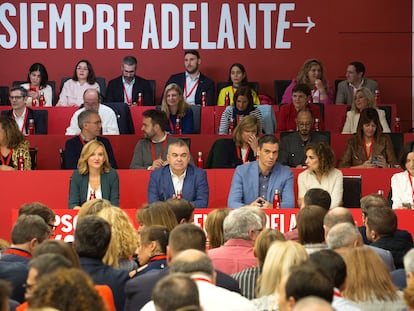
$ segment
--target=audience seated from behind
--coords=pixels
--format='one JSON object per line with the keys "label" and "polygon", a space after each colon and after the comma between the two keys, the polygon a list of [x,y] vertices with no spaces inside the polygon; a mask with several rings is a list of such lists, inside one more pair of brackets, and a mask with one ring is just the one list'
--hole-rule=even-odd
{"label": "audience seated from behind", "polygon": [[390,136],[383,134],[382,124],[381,126],[378,113],[375,108],[366,108],[361,111],[356,133],[349,137],[347,143],[346,148],[339,163],[339,167],[345,168],[349,167],[366,168],[374,168],[378,167],[383,168],[391,167],[397,164],[397,162]]}
{"label": "audience seated from behind", "polygon": [[16,122],[12,117],[1,115],[0,118],[0,145],[1,161],[0,170],[15,170],[19,169],[19,158],[21,153],[23,156],[23,170],[31,170],[31,159],[29,149],[29,143],[20,131]]}
{"label": "audience seated from behind", "polygon": [[196,50],[184,50],[184,62],[185,72],[178,73],[170,76],[165,85],[166,86],[172,83],[176,84],[183,90],[184,100],[191,105],[202,105],[202,94],[205,93],[206,103],[207,106],[214,106],[216,101],[214,96],[215,92],[214,87],[214,82],[200,72],[199,67],[201,60],[199,52]]}
{"label": "audience seated from behind", "polygon": [[[248,80],[246,70],[242,64],[238,63],[235,63],[230,66],[229,70],[228,85],[222,88],[219,92],[217,103],[217,106],[221,106],[234,105],[234,101],[233,101],[235,93],[239,87],[244,86],[248,86]],[[254,105],[260,105],[260,101],[255,91],[252,88],[251,91]],[[228,95],[228,103],[226,103],[226,98]]]}
{"label": "audience seated from behind", "polygon": [[307,108],[311,111],[314,118],[314,120],[318,119],[318,129],[323,131],[324,127],[323,122],[321,115],[320,108],[315,104],[311,103],[311,88],[306,84],[296,84],[292,90],[292,96],[290,100],[286,104],[281,106],[278,117],[277,128],[277,132],[286,131],[297,131],[297,124],[296,119],[298,111],[302,109]]}
{"label": "audience seated from behind", "polygon": [[383,133],[390,133],[391,131],[387,122],[384,110],[377,108],[375,104],[374,96],[368,88],[363,87],[360,89],[356,90],[352,100],[351,110],[347,112],[346,116],[346,120],[341,134],[353,134],[357,132],[357,128],[360,115],[362,110],[366,108],[375,108],[377,111],[381,125],[383,129]]}
{"label": "audience seated from behind", "polygon": [[23,134],[28,135],[30,134],[29,124],[33,119],[34,129],[34,134],[47,134],[47,129],[48,127],[47,122],[47,118],[42,118],[42,115],[39,114],[40,111],[34,110],[26,106],[27,98],[27,90],[22,87],[13,87],[10,91],[10,95],[9,97],[12,109],[8,110],[3,110],[1,114],[6,115],[14,119],[17,123],[19,129]]}
{"label": "audience seated from behind", "polygon": [[324,142],[313,143],[312,141],[305,148],[306,160],[305,162],[307,169],[299,174],[297,182],[298,184],[298,206],[302,206],[303,197],[308,190],[312,188],[321,188],[325,190],[330,194],[331,200],[331,208],[339,207],[342,203],[343,195],[343,175],[341,171],[335,168],[335,156],[331,147]]}
{"label": "audience seated from behind", "polygon": [[52,106],[54,94],[52,88],[48,83],[48,74],[46,69],[44,65],[40,63],[35,63],[30,66],[27,78],[27,83],[21,84],[21,87],[25,88],[28,91],[26,103],[29,106],[39,106],[41,94],[44,96],[44,102],[43,106]]}
{"label": "audience seated from behind", "polygon": [[117,168],[110,140],[100,135],[102,128],[102,124],[101,119],[98,112],[91,110],[83,110],[78,116],[78,125],[81,130],[80,134],[74,137],[67,140],[65,144],[64,155],[64,161],[65,169],[76,169],[77,167],[82,148],[86,143],[93,140],[97,140],[103,143],[108,154],[109,161],[112,167],[116,169]]}
{"label": "audience seated from behind", "polygon": [[114,111],[109,107],[101,103],[101,97],[99,91],[95,89],[86,89],[83,94],[83,103],[84,107],[78,110],[72,115],[69,127],[66,130],[66,135],[77,135],[82,131],[79,127],[78,121],[78,117],[81,112],[85,110],[90,110],[98,112],[101,119],[102,129],[102,135],[119,135],[119,130],[116,116]]}
{"label": "audience seated from behind", "polygon": [[232,168],[245,163],[251,162],[256,160],[258,141],[261,133],[259,131],[259,121],[254,115],[249,115],[244,117],[236,127],[233,133],[233,139],[218,139],[213,145],[209,153],[206,168]]}
{"label": "audience seated from behind", "polygon": [[[141,77],[136,75],[138,65],[137,60],[134,56],[125,56],[122,61],[121,67],[122,75],[109,81],[106,92],[106,96],[104,101],[110,103],[114,102],[127,103],[129,106],[134,105],[138,105],[140,100],[142,101],[141,105],[146,106],[150,106],[154,105],[154,100],[151,87],[148,81]],[[141,94],[141,99],[139,99],[139,94]]]}
{"label": "audience seated from behind", "polygon": [[224,220],[228,215],[232,209],[224,208],[218,208],[212,210],[207,216],[205,220],[204,229],[206,232],[208,243],[208,249],[218,248],[223,245],[225,241],[224,239],[223,224]]}
{"label": "audience seated from behind", "polygon": [[413,199],[413,191],[414,165],[414,142],[409,142],[404,145],[401,153],[400,162],[400,167],[405,171],[394,174],[391,179],[392,199],[392,208],[397,209],[412,209],[414,204]]}
{"label": "audience seated from behind", "polygon": [[84,92],[88,89],[93,88],[100,92],[100,87],[96,81],[96,77],[91,63],[87,60],[82,59],[76,65],[73,73],[72,78],[66,81],[63,86],[56,106],[79,106],[83,103],[84,97],[83,99]]}
{"label": "audience seated from behind", "polygon": [[328,211],[328,210],[316,205],[309,205],[309,206],[302,207],[297,215],[297,225],[299,241],[305,248],[308,254],[327,248],[325,241],[325,236],[323,224],[324,218]]}
{"label": "audience seated from behind", "polygon": [[301,68],[296,79],[293,79],[291,83],[285,91],[282,98],[282,104],[290,103],[292,98],[293,93],[293,89],[296,84],[306,84],[312,91],[311,97],[313,103],[332,104],[334,101],[333,90],[329,86],[324,72],[325,70],[322,64],[319,60],[315,59],[309,59],[304,62]]}
{"label": "audience seated from behind", "polygon": [[193,134],[194,123],[193,112],[189,105],[185,102],[181,88],[177,84],[173,83],[166,86],[164,90],[164,93],[161,105],[161,110],[167,115],[168,121],[166,131],[172,134]]}
{"label": "audience seated from behind", "polygon": [[362,88],[367,88],[374,94],[377,89],[378,91],[378,85],[376,81],[371,79],[365,78],[365,67],[363,63],[355,61],[348,64],[346,72],[346,80],[339,82],[337,87],[336,98],[336,104],[352,104],[356,91]]}
{"label": "audience seated from behind", "polygon": [[152,203],[145,205],[138,209],[135,216],[136,221],[139,226],[139,230],[142,230],[150,226],[165,226],[170,233],[178,224],[176,217],[172,209],[167,202],[157,201]]}
{"label": "audience seated from behind", "polygon": [[284,165],[295,168],[301,168],[306,165],[305,160],[306,160],[305,151],[306,145],[312,142],[324,142],[328,144],[330,143],[327,136],[314,131],[314,119],[311,110],[306,107],[299,110],[296,115],[296,121],[297,131],[291,133],[282,137],[281,138],[281,146],[278,159],[278,162]]}
{"label": "audience seated from behind", "polygon": [[403,260],[404,267],[393,271],[391,273],[391,277],[393,281],[394,284],[401,290],[407,287],[407,284],[409,281],[414,279],[414,248],[413,248],[407,252],[404,257]]}
{"label": "audience seated from behind", "polygon": [[195,208],[193,204],[190,202],[184,199],[170,199],[165,202],[166,203],[170,206],[170,207],[176,216],[177,222],[178,224],[189,223],[193,223],[194,219],[194,217],[193,213]]}
{"label": "audience seated from behind", "polygon": [[254,106],[251,90],[248,86],[241,86],[236,92],[234,96],[234,105],[226,107],[222,114],[218,131],[219,135],[226,135],[231,134],[234,129],[241,121],[245,116],[251,115],[255,116],[258,120],[259,133],[261,133],[263,128],[263,122],[261,113],[259,109]]}

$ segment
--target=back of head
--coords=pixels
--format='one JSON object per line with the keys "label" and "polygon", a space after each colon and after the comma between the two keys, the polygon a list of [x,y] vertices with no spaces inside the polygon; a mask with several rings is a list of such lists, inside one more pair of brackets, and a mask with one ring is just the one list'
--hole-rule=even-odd
{"label": "back of head", "polygon": [[136,214],[136,219],[140,226],[161,225],[167,227],[170,231],[176,227],[178,223],[176,217],[174,213],[170,207],[166,202],[157,201],[147,205],[139,209]]}
{"label": "back of head", "polygon": [[306,206],[300,210],[297,216],[297,226],[299,239],[302,244],[310,244],[321,243],[325,240],[323,224],[323,220],[327,212],[328,211],[319,206],[315,205],[309,205],[311,206]]}
{"label": "back of head", "polygon": [[403,260],[404,264],[404,268],[406,273],[409,272],[413,274],[414,274],[414,248],[412,249],[406,253]]}
{"label": "back of head", "polygon": [[45,222],[49,224],[50,223],[55,221],[55,217],[56,215],[54,211],[43,204],[39,202],[34,202],[30,203],[26,203],[22,205],[19,209],[18,216],[25,215],[37,215],[43,218]]}
{"label": "back of head", "polygon": [[205,221],[205,229],[208,237],[209,247],[210,249],[219,247],[224,244],[224,236],[223,227],[224,219],[227,217],[231,210],[229,209],[215,209],[209,213]]}
{"label": "back of head", "polygon": [[254,250],[255,257],[257,257],[259,264],[259,266],[263,266],[268,250],[273,242],[276,241],[285,241],[286,239],[284,235],[279,231],[275,229],[271,229],[265,228],[257,237],[255,241]]}
{"label": "back of head", "polygon": [[168,199],[166,202],[170,207],[174,213],[176,217],[177,221],[177,223],[191,223],[193,214],[195,208],[193,204],[189,201],[184,199]]}
{"label": "back of head", "polygon": [[409,278],[407,282],[407,286],[404,290],[404,300],[408,310],[413,310],[414,308],[414,278]]}
{"label": "back of head", "polygon": [[175,253],[178,253],[185,250],[190,249],[196,249],[205,252],[206,244],[206,237],[204,231],[199,227],[195,225],[191,224],[182,224],[175,227],[170,233],[168,245],[171,250]]}
{"label": "back of head", "polygon": [[87,215],[95,215],[104,208],[112,206],[111,202],[109,200],[103,199],[95,199],[93,200],[89,200],[84,203],[79,211],[78,216],[78,221]]}
{"label": "back of head", "polygon": [[308,296],[315,296],[323,299],[330,303],[332,302],[334,285],[332,280],[322,269],[310,262],[306,263],[292,268],[286,283],[286,298],[293,297],[297,303],[297,301]]}
{"label": "back of head", "polygon": [[320,298],[318,297],[310,296],[302,299],[297,303],[295,305],[293,309],[293,311],[335,311],[335,309],[327,301]]}
{"label": "back of head", "polygon": [[372,206],[389,207],[390,207],[388,200],[381,195],[376,193],[374,193],[365,196],[361,198],[360,202],[361,210],[363,214],[366,214],[368,207]]}
{"label": "back of head", "polygon": [[207,275],[212,278],[214,273],[214,268],[213,264],[211,260],[206,253],[198,250],[193,249],[189,249],[183,251],[176,256],[172,262],[170,269],[171,273],[177,273],[177,272],[190,274],[197,273],[202,273]]}
{"label": "back of head", "polygon": [[326,240],[327,244],[330,249],[335,250],[342,248],[350,248],[356,246],[357,241],[361,241],[362,239],[361,235],[359,231],[354,224],[348,223],[340,223],[331,227],[327,235]]}
{"label": "back of head", "polygon": [[365,75],[365,67],[363,63],[358,61],[354,61],[349,64],[350,65],[351,65],[355,67],[355,71],[358,73],[362,73],[362,77],[363,76]]}
{"label": "back of head", "polygon": [[312,188],[308,190],[307,190],[304,196],[304,202],[305,206],[313,205],[317,205],[327,210],[331,209],[330,208],[331,202],[331,197],[329,193],[325,190],[318,188]]}
{"label": "back of head", "polygon": [[139,231],[139,235],[141,239],[141,245],[147,245],[152,242],[156,242],[158,247],[158,251],[163,254],[166,254],[166,250],[168,243],[169,235],[169,231],[166,227],[157,225],[146,227],[144,229]]}
{"label": "back of head", "polygon": [[262,222],[259,216],[255,212],[250,209],[244,209],[242,208],[231,211],[228,216],[224,219],[223,226],[224,237],[225,241],[232,239],[239,239],[250,240],[249,232],[252,230],[255,231],[262,231]]}
{"label": "back of head", "polygon": [[34,253],[34,258],[44,254],[57,254],[62,256],[69,260],[74,268],[80,268],[80,264],[78,255],[75,251],[70,243],[65,242],[61,240],[46,240],[37,247]]}
{"label": "back of head", "polygon": [[36,239],[38,243],[41,243],[49,237],[50,233],[50,229],[44,219],[37,215],[21,215],[17,220],[12,229],[11,235],[11,239],[13,244],[23,244],[31,241],[34,239]]}
{"label": "back of head", "polygon": [[37,282],[36,287],[29,301],[30,307],[33,308],[52,307],[61,310],[84,311],[102,311],[106,310],[104,303],[96,290],[92,281],[86,273],[79,269],[74,268],[66,269],[63,268],[47,274],[40,278]]}
{"label": "back of head", "polygon": [[292,93],[300,92],[305,94],[307,97],[310,96],[312,91],[310,87],[306,84],[302,83],[298,83],[297,85],[296,83],[292,90]]}
{"label": "back of head", "polygon": [[75,247],[76,251],[80,257],[87,257],[91,258],[102,259],[104,256],[108,247],[111,237],[111,229],[109,223],[99,216],[91,215],[86,216],[78,222],[75,232]]}
{"label": "back of head", "polygon": [[267,219],[266,213],[265,213],[263,209],[257,206],[251,205],[246,205],[239,208],[242,209],[248,209],[252,211],[257,214],[260,218],[262,223],[262,227],[264,228],[266,227]]}
{"label": "back of head", "polygon": [[334,282],[334,286],[339,289],[344,284],[346,277],[346,266],[344,261],[340,255],[334,251],[329,249],[325,249],[313,253],[309,255],[309,260],[318,266],[330,276]]}
{"label": "back of head", "polygon": [[43,254],[36,257],[30,260],[29,267],[35,269],[37,272],[37,278],[49,273],[53,272],[60,268],[69,268],[73,267],[72,263],[66,258],[59,254],[53,254],[49,253],[47,254]]}
{"label": "back of head", "polygon": [[367,208],[367,213],[366,215],[367,219],[366,221],[367,229],[372,230],[380,237],[389,237],[393,236],[397,228],[397,217],[393,209],[375,206],[371,206]]}
{"label": "back of head", "polygon": [[11,289],[10,283],[5,280],[0,280],[0,310],[9,310],[9,298],[12,292],[12,287]]}
{"label": "back of head", "polygon": [[151,295],[157,310],[162,311],[201,311],[198,289],[196,284],[188,275],[181,273],[175,273],[162,278],[155,286]]}
{"label": "back of head", "polygon": [[342,223],[347,223],[354,224],[354,221],[352,213],[346,208],[341,207],[337,207],[328,211],[324,218],[324,226],[330,229],[331,228],[337,224]]}

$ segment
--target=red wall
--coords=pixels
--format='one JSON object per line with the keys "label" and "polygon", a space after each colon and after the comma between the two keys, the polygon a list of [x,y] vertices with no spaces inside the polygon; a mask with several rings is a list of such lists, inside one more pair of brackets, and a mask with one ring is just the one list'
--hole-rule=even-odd
{"label": "red wall", "polygon": [[[249,79],[260,83],[260,92],[274,96],[272,80],[294,78],[304,60],[311,57],[317,57],[324,63],[329,81],[333,84],[335,79],[343,78],[347,62],[359,60],[366,64],[368,77],[378,80],[384,102],[397,104],[405,129],[411,126],[411,44],[412,0],[401,0],[397,2],[368,0],[330,1],[326,0],[279,2],[264,1],[252,3],[250,12],[256,12],[256,22],[252,30],[256,35],[256,47],[251,47],[245,38],[245,49],[238,45],[238,27],[242,14],[236,14],[239,3],[249,13],[249,7],[246,2],[228,1],[233,31],[226,31],[234,36],[235,48],[228,49],[228,41],[224,41],[224,48],[208,49],[199,47],[202,58],[201,70],[216,81],[226,81],[229,64],[238,61],[247,67]],[[12,80],[24,80],[29,66],[36,61],[44,63],[49,71],[50,80],[55,80],[59,83],[61,77],[71,75],[76,62],[83,57],[91,61],[98,76],[104,76],[108,80],[120,74],[120,62],[123,56],[130,54],[137,56],[139,61],[138,74],[157,81],[157,99],[161,96],[163,85],[170,74],[183,71],[183,49],[189,46],[183,46],[183,24],[195,28],[190,30],[191,41],[200,42],[202,32],[208,35],[209,42],[218,42],[220,20],[226,7],[222,2],[209,2],[207,10],[202,8],[208,2],[186,1],[188,8],[195,7],[188,15],[193,25],[183,22],[183,1],[173,1],[178,13],[177,22],[169,22],[179,29],[179,40],[176,47],[155,49],[150,45],[148,49],[141,48],[144,19],[150,16],[148,7],[153,6],[159,39],[162,34],[161,19],[161,1],[141,2],[134,1],[122,2],[131,6],[132,10],[125,13],[123,19],[131,24],[125,32],[125,40],[133,42],[133,48],[119,48],[117,44],[122,23],[117,25],[117,13],[121,11],[114,2],[102,1],[86,1],[92,12],[92,29],[83,35],[83,49],[77,49],[75,45],[75,33],[80,34],[80,30],[72,24],[71,48],[64,49],[62,32],[57,34],[57,48],[49,48],[49,13],[55,5],[61,14],[64,3],[71,12],[70,21],[75,24],[76,1],[43,1],[45,9],[36,14],[31,3],[14,1],[0,4],[0,64],[1,68],[0,85],[11,85]],[[114,48],[109,48],[106,36],[103,49],[97,48],[97,24],[102,25],[96,18],[98,7],[102,8],[102,3],[109,3],[110,12],[114,11]],[[31,24],[37,14],[44,27],[37,32],[40,40],[46,42],[47,48],[31,48],[30,39],[27,47],[20,48],[19,39],[25,34],[31,39]],[[277,29],[281,30],[280,8],[294,4],[295,9],[286,13],[285,21],[291,25],[283,31],[284,41],[292,43],[290,48],[274,48]],[[293,27],[293,23],[306,22],[308,15],[316,25],[306,35],[304,27]],[[17,43],[10,48],[4,45],[14,31],[17,35]],[[264,48],[264,28],[269,29],[271,48]],[[262,7],[266,4],[275,6],[276,10],[268,11],[269,20],[267,24]],[[25,13],[19,8],[27,6],[28,27],[23,26],[24,32],[20,32],[21,21],[25,21]],[[207,15],[208,29],[201,24],[202,11]],[[7,7],[15,8],[16,14],[12,15]]]}

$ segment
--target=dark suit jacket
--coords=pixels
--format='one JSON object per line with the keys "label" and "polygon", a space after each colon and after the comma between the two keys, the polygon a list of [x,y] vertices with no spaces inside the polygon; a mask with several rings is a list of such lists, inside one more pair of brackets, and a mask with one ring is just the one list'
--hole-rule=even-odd
{"label": "dark suit jacket", "polygon": [[94,284],[99,285],[107,285],[111,288],[113,295],[115,304],[117,311],[124,311],[125,296],[125,292],[124,290],[126,282],[129,280],[129,272],[125,270],[116,269],[103,263],[101,260],[93,258],[80,257],[80,262],[82,270],[86,272],[93,280]]}
{"label": "dark suit jacket", "polygon": [[[233,139],[227,138],[219,139],[215,141],[209,153],[206,165],[206,168],[234,168],[239,165],[243,164],[242,159],[238,157],[236,146]],[[248,156],[248,161],[251,162],[256,160],[253,150],[250,150]]]}
{"label": "dark suit jacket", "polygon": [[[66,141],[65,145],[64,156],[64,163],[65,169],[76,169],[83,145],[78,135]],[[117,169],[116,163],[110,141],[106,138],[98,135],[97,140],[103,143],[107,152],[110,164],[111,164],[112,168]]]}
{"label": "dark suit jacket", "polygon": [[[138,98],[138,93],[142,93],[143,101],[144,106],[154,106],[154,100],[152,90],[149,82],[145,79],[139,76],[135,76],[135,81],[133,86],[132,97],[132,102],[137,104]],[[110,81],[109,81],[106,92],[106,96],[103,102],[125,102],[124,97],[124,89],[123,87],[122,76],[120,76]]]}
{"label": "dark suit jacket", "polygon": [[[168,275],[169,271],[169,267],[165,268],[165,269],[151,273],[147,273],[132,279],[127,282],[125,288],[126,300],[125,304],[124,311],[133,311],[140,310],[145,304],[151,300],[152,291],[155,285],[159,280]],[[238,282],[230,276],[220,271],[216,270],[217,275],[216,284],[218,286],[235,292],[240,293],[240,290]]]}
{"label": "dark suit jacket", "polygon": [[[72,175],[70,181],[69,198],[68,203],[69,209],[73,209],[76,206],[80,206],[87,201],[87,195],[89,179],[89,174],[81,175],[78,170],[75,170]],[[119,206],[119,178],[117,172],[111,168],[110,172],[101,174],[101,185],[102,197],[108,200],[115,206]]]}
{"label": "dark suit jacket", "polygon": [[[35,134],[41,134],[46,135],[48,131],[48,111],[46,110],[34,110],[30,108],[25,108],[28,110],[28,114],[25,125],[24,134],[28,134],[29,120],[32,119],[34,120],[35,130]],[[12,109],[10,110],[4,110],[2,111],[2,115],[6,115],[12,117],[13,117],[13,111]]]}
{"label": "dark suit jacket", "polygon": [[[216,105],[215,93],[214,92],[214,82],[205,76],[200,72],[199,83],[196,90],[195,98],[195,102],[197,105],[201,105],[202,92],[206,92],[206,99],[207,101],[206,106],[212,106]],[[184,90],[185,76],[185,71],[171,76],[166,83],[166,86],[171,83],[175,83],[180,86],[182,90]]]}
{"label": "dark suit jacket", "polygon": [[[187,168],[182,190],[182,197],[187,200],[192,202],[196,208],[208,208],[209,190],[206,172],[190,164],[189,164]],[[165,201],[173,197],[175,193],[170,171],[170,166],[167,165],[152,172],[150,178],[148,186],[148,202],[150,203],[158,201]]]}

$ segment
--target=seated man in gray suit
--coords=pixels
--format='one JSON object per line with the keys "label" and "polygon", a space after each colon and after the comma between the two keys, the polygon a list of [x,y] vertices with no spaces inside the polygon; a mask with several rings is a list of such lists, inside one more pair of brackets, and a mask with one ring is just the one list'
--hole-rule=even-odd
{"label": "seated man in gray suit", "polygon": [[376,90],[378,90],[378,85],[376,81],[365,78],[365,66],[361,62],[355,61],[349,64],[346,71],[346,80],[340,82],[337,87],[336,99],[335,104],[352,104],[354,94],[356,90],[362,88],[360,87],[365,87],[371,90],[374,95]]}

